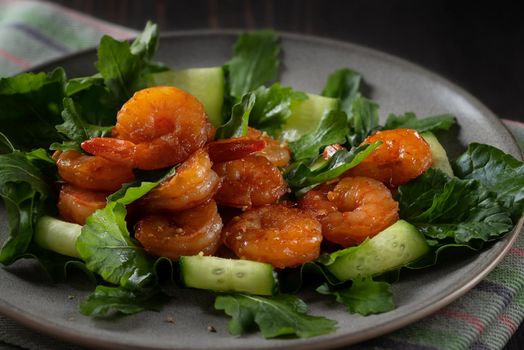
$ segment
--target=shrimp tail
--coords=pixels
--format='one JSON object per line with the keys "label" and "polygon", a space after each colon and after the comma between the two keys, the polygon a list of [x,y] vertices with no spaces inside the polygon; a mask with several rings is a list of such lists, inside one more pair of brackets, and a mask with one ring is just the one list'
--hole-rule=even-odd
{"label": "shrimp tail", "polygon": [[207,144],[206,148],[211,160],[215,163],[230,161],[240,159],[262,150],[266,147],[266,142],[263,140],[255,140],[244,137],[238,137],[240,138],[235,138],[215,141]]}
{"label": "shrimp tail", "polygon": [[130,141],[113,138],[102,138],[94,138],[81,142],[81,148],[86,152],[98,156],[117,163],[131,167],[135,167],[135,161],[136,145]]}

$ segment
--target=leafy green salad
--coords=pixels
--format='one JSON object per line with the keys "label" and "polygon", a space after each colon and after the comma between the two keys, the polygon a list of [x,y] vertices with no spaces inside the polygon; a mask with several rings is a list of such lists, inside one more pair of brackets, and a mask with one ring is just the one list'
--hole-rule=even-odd
{"label": "leafy green salad", "polygon": [[[362,75],[352,69],[341,67],[328,76],[323,90],[316,94],[303,92],[278,83],[280,49],[278,35],[270,30],[239,34],[230,59],[224,66],[175,70],[153,61],[159,38],[156,24],[148,23],[143,32],[131,43],[104,36],[98,48],[97,73],[90,76],[69,78],[62,68],[40,73],[26,73],[0,79],[0,190],[9,226],[0,253],[0,264],[9,265],[26,258],[37,259],[54,279],[64,279],[69,273],[82,271],[97,284],[94,292],[81,303],[80,313],[95,317],[105,317],[115,313],[132,314],[148,310],[159,310],[169,299],[167,285],[205,289],[217,296],[213,307],[229,316],[229,332],[237,336],[258,328],[264,338],[287,336],[305,338],[331,333],[336,330],[336,322],[320,315],[311,315],[297,293],[309,287],[345,306],[348,312],[363,315],[383,313],[395,309],[391,289],[400,269],[426,268],[439,263],[439,255],[445,250],[477,251],[511,231],[522,215],[524,207],[524,166],[522,162],[492,146],[476,143],[470,144],[462,155],[450,162],[437,137],[456,125],[455,117],[447,114],[418,118],[413,112],[388,116],[384,126],[379,123],[378,104],[362,94]],[[181,257],[178,261],[151,257],[135,239],[133,229],[126,219],[129,206],[177,172],[177,167],[151,171],[136,171],[135,179],[107,197],[107,204],[93,213],[83,226],[58,219],[57,198],[61,181],[52,153],[70,150],[82,152],[81,143],[95,137],[110,136],[119,110],[138,90],[157,85],[176,86],[191,93],[201,101],[219,140],[245,136],[250,126],[288,143],[292,156],[291,163],[281,170],[291,191],[286,195],[294,201],[319,185],[336,179],[365,160],[381,143],[363,144],[364,139],[376,132],[403,128],[417,130],[431,147],[433,165],[419,177],[394,189],[395,200],[399,203],[399,221],[358,245],[343,249],[328,249],[318,258],[295,268],[279,269],[264,263],[198,255]],[[332,154],[324,156],[331,146]]]}

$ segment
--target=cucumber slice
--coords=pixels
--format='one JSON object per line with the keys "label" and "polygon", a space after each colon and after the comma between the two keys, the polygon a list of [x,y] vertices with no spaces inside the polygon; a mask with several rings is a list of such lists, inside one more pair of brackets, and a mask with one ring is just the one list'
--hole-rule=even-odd
{"label": "cucumber slice", "polygon": [[64,255],[72,257],[81,258],[76,248],[76,241],[81,232],[82,226],[74,223],[67,222],[48,216],[43,216],[36,222],[34,241],[41,247],[55,252]]}
{"label": "cucumber slice", "polygon": [[238,292],[262,295],[273,295],[278,289],[278,281],[274,272],[273,267],[269,264],[252,261],[229,259],[207,256],[196,255],[180,257],[179,261],[180,267],[180,272],[183,284],[188,287],[211,290],[221,292]]}
{"label": "cucumber slice", "polygon": [[396,269],[418,259],[428,252],[429,247],[424,237],[414,226],[403,220],[399,220],[394,224],[384,230],[372,238],[355,247],[351,247],[331,254],[329,261],[326,265],[327,269],[336,277],[342,281],[352,279],[377,275],[392,270]]}
{"label": "cucumber slice", "polygon": [[326,97],[312,94],[307,94],[308,98],[295,104],[291,107],[291,114],[283,128],[281,138],[290,142],[295,141],[304,134],[308,134],[316,129],[323,115],[328,111],[339,107],[339,99]]}
{"label": "cucumber slice", "polygon": [[224,96],[225,83],[224,74],[222,67],[211,67],[207,68],[194,68],[179,70],[172,70],[150,74],[146,78],[146,82],[148,86],[153,86],[164,85],[177,87],[193,95],[202,103],[209,118],[212,124],[217,127],[223,124],[222,111]]}
{"label": "cucumber slice", "polygon": [[442,171],[450,176],[453,176],[453,171],[449,161],[445,150],[440,143],[434,134],[430,132],[425,132],[420,134],[429,145],[432,154],[433,162],[432,168],[438,169]]}

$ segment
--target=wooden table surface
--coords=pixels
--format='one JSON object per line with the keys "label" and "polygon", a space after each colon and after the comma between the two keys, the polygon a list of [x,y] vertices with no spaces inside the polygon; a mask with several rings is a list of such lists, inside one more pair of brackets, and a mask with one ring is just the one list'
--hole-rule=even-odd
{"label": "wooden table surface", "polygon": [[[477,97],[496,114],[504,118],[524,121],[524,63],[524,23],[516,3],[503,2],[481,4],[477,2],[474,7],[459,8],[456,1],[356,0],[351,1],[325,0],[158,0],[151,1],[133,0],[52,0],[55,2],[102,19],[140,30],[148,19],[158,23],[162,31],[201,29],[237,28],[246,29],[271,28],[278,30],[328,37],[361,44],[405,58],[437,73],[456,83]],[[524,349],[524,329],[522,324],[504,349]]]}

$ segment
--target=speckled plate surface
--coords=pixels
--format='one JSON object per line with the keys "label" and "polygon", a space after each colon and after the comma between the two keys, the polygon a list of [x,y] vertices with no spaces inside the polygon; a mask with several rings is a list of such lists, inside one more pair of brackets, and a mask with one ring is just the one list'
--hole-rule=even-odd
{"label": "speckled plate surface", "polygon": [[[12,266],[0,269],[0,312],[40,332],[89,347],[116,349],[321,349],[350,344],[376,337],[404,326],[432,313],[465,293],[485,276],[500,260],[516,237],[515,231],[477,256],[455,259],[443,266],[431,269],[403,274],[401,281],[393,286],[396,309],[387,313],[365,317],[346,313],[345,308],[320,295],[309,294],[301,295],[309,305],[313,314],[322,315],[338,321],[338,332],[316,338],[265,340],[258,333],[236,338],[227,333],[228,318],[212,309],[214,297],[209,293],[191,290],[179,290],[169,304],[159,313],[147,312],[132,316],[98,320],[82,316],[78,311],[78,304],[95,287],[84,283],[52,284],[34,261],[20,261]],[[287,34],[282,34],[283,55],[281,81],[300,90],[317,93],[322,89],[328,75],[337,68],[350,67],[362,73],[371,90],[370,96],[379,103],[382,118],[391,113],[415,112],[420,116],[443,113],[451,113],[457,116],[460,127],[449,133],[442,140],[451,158],[463,151],[466,144],[474,141],[489,143],[521,159],[517,144],[498,119],[477,100],[464,91],[436,75],[400,59],[372,50],[342,42]],[[236,36],[235,32],[187,32],[162,36],[157,59],[175,68],[221,65],[229,59]],[[63,66],[70,76],[79,76],[93,73],[96,51],[91,50],[39,67],[46,70],[58,65]],[[0,243],[6,239],[6,220],[3,209],[0,213]],[[218,331],[212,334],[206,330],[210,324]],[[164,321],[169,317],[174,318],[175,324]]]}

